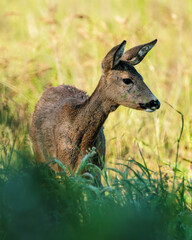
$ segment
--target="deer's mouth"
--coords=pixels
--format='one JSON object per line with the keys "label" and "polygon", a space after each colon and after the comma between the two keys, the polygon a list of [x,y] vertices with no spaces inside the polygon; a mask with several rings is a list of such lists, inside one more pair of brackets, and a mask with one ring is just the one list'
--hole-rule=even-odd
{"label": "deer's mouth", "polygon": [[140,107],[147,112],[152,112],[160,108],[160,102],[157,100],[151,100],[150,102],[146,103],[139,103]]}

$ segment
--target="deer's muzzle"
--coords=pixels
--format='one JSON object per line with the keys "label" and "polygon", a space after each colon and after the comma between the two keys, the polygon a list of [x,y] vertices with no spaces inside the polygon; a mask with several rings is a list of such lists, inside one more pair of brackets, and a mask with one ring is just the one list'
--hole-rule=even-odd
{"label": "deer's muzzle", "polygon": [[160,102],[157,100],[151,100],[150,102],[146,103],[139,103],[140,107],[148,112],[152,112],[160,108]]}

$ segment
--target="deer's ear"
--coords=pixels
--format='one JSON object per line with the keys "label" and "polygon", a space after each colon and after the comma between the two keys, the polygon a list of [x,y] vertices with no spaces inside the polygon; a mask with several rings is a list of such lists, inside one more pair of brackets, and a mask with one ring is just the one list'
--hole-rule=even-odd
{"label": "deer's ear", "polygon": [[122,57],[121,60],[127,61],[130,65],[135,65],[141,62],[147,53],[153,48],[157,41],[157,39],[154,40],[148,43],[141,45],[137,46],[126,51]]}
{"label": "deer's ear", "polygon": [[102,62],[102,65],[101,65],[104,72],[105,72],[112,69],[113,68],[118,64],[121,59],[122,55],[123,57],[124,50],[126,43],[125,39],[121,44],[118,45],[111,49],[105,57]]}

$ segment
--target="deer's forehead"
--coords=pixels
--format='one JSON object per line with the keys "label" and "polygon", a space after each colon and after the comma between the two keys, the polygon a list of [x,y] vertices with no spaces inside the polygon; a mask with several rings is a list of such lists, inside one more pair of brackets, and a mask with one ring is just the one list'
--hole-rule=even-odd
{"label": "deer's forehead", "polygon": [[112,70],[116,70],[128,72],[131,74],[136,75],[138,74],[137,70],[132,66],[126,62],[124,61],[120,61],[119,64]]}

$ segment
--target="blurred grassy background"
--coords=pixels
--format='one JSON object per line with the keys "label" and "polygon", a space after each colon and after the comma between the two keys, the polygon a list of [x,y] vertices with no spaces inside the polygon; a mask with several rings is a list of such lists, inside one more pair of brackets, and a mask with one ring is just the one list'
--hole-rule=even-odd
{"label": "blurred grassy background", "polygon": [[98,83],[101,74],[100,63],[105,54],[115,45],[126,39],[128,48],[145,43],[157,38],[158,42],[154,49],[150,52],[142,63],[136,67],[143,76],[146,83],[162,103],[161,109],[151,114],[144,112],[132,110],[122,107],[110,115],[105,124],[105,133],[107,141],[107,162],[112,163],[126,160],[131,157],[140,160],[140,156],[137,145],[138,143],[141,148],[149,167],[155,170],[159,164],[167,167],[168,171],[172,169],[175,161],[177,140],[181,129],[181,116],[163,101],[166,101],[184,114],[185,122],[184,131],[181,141],[179,155],[179,167],[185,174],[189,174],[192,158],[192,112],[190,107],[192,103],[192,80],[191,61],[192,57],[191,38],[192,14],[192,4],[190,0],[180,1],[150,0],[146,1],[136,0],[132,1],[124,0],[93,0],[89,1],[83,0],[44,0],[40,1],[36,0],[1,0],[0,5],[0,114],[0,130],[1,136],[0,141],[1,151],[8,162],[13,153],[12,148],[31,154],[32,148],[28,133],[30,115],[33,111],[35,105],[45,88],[50,85],[69,84],[84,90],[91,94]]}

